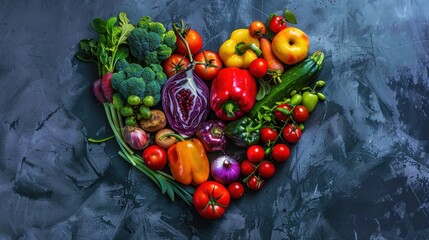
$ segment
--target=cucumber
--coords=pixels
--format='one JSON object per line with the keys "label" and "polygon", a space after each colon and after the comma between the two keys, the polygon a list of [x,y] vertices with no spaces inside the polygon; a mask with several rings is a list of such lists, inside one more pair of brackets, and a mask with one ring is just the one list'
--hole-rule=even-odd
{"label": "cucumber", "polygon": [[260,100],[255,103],[252,109],[248,114],[249,117],[253,119],[257,118],[259,112],[264,113],[263,105],[271,108],[275,106],[276,102],[282,101],[290,96],[290,92],[294,90],[298,91],[305,87],[309,87],[316,78],[318,74],[322,68],[324,59],[324,54],[320,51],[315,51],[313,54],[302,61],[293,66],[284,72],[281,77],[281,83],[274,85],[271,89],[270,93]]}

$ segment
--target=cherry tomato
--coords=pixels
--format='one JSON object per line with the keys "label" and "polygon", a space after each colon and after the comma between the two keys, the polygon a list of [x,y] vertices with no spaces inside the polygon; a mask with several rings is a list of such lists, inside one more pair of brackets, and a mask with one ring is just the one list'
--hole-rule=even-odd
{"label": "cherry tomato", "polygon": [[256,78],[261,78],[265,76],[268,70],[268,65],[267,61],[263,58],[257,58],[250,63],[249,68],[250,73]]}
{"label": "cherry tomato", "polygon": [[[185,37],[186,42],[187,40],[192,55],[194,55],[199,52],[202,48],[203,44],[203,41],[201,35],[196,30],[192,29],[190,29],[187,33]],[[176,52],[183,55],[188,55],[188,52],[185,45],[179,36],[176,35],[176,44],[177,48]]]}
{"label": "cherry tomato", "polygon": [[255,37],[253,38],[258,38],[264,36],[266,32],[266,28],[264,23],[259,21],[253,21],[249,26],[249,32],[250,36]]}
{"label": "cherry tomato", "polygon": [[278,16],[280,15],[272,17],[269,23],[269,27],[272,32],[277,33],[286,28],[286,19],[282,16]]}
{"label": "cherry tomato", "polygon": [[265,154],[264,150],[261,146],[257,145],[253,145],[248,148],[246,153],[247,157],[248,160],[253,163],[257,163],[263,160],[265,156]]}
{"label": "cherry tomato", "polygon": [[275,174],[275,168],[274,164],[268,161],[262,161],[259,166],[258,169],[259,176],[260,176],[265,179],[267,179],[271,177]]}
{"label": "cherry tomato", "polygon": [[208,219],[215,219],[220,218],[228,207],[230,203],[230,195],[226,187],[219,183],[214,181],[208,181],[201,184],[195,191],[193,197],[193,204],[197,211],[203,218]]}
{"label": "cherry tomato", "polygon": [[185,70],[186,68],[190,63],[189,59],[184,55],[178,54],[172,54],[168,59],[163,62],[163,70],[164,72],[167,76],[169,78],[176,74]]}
{"label": "cherry tomato", "polygon": [[[278,120],[283,122],[289,120],[289,115],[286,114],[278,110],[275,110],[274,113],[275,118]],[[281,108],[286,110],[290,112],[292,111],[292,107],[287,104],[279,104],[276,109]]]}
{"label": "cherry tomato", "polygon": [[295,124],[287,124],[284,129],[283,128],[282,135],[283,139],[290,143],[297,143],[301,136],[301,129]]}
{"label": "cherry tomato", "polygon": [[230,197],[234,199],[238,199],[242,197],[244,193],[244,189],[243,185],[239,182],[232,182],[228,187],[228,191],[230,195]]}
{"label": "cherry tomato", "polygon": [[293,111],[293,117],[296,122],[303,122],[307,120],[309,115],[308,111],[306,107],[302,105],[299,105],[295,107]]}
{"label": "cherry tomato", "polygon": [[290,156],[290,151],[289,147],[286,144],[280,143],[275,145],[272,148],[271,154],[273,159],[278,162],[283,162],[287,161]]}
{"label": "cherry tomato", "polygon": [[262,127],[260,131],[260,137],[262,142],[266,143],[270,142],[274,142],[277,138],[278,134],[277,131],[270,127]]}
{"label": "cherry tomato", "polygon": [[157,145],[151,145],[143,150],[142,154],[142,158],[146,166],[152,170],[155,171],[163,169],[166,166],[167,162],[167,154],[165,150],[159,146]]}
{"label": "cherry tomato", "polygon": [[241,173],[245,176],[248,176],[249,175],[254,171],[256,167],[248,160],[243,160],[240,166]]}
{"label": "cherry tomato", "polygon": [[250,189],[254,190],[258,190],[262,188],[264,182],[265,181],[258,176],[254,175],[253,175],[248,179],[247,184],[247,185]]}
{"label": "cherry tomato", "polygon": [[206,51],[199,52],[194,58],[194,59],[197,64],[195,66],[195,73],[202,79],[208,81],[210,81],[214,79],[223,66],[223,63],[218,53],[212,51],[204,50]]}

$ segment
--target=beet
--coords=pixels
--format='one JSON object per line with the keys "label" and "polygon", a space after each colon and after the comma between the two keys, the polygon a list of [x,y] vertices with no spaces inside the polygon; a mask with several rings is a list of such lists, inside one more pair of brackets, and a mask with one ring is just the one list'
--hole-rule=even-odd
{"label": "beet", "polygon": [[114,91],[111,84],[111,79],[113,74],[110,72],[106,72],[101,79],[101,91],[104,97],[108,102],[112,102],[113,101],[113,97]]}
{"label": "beet", "polygon": [[101,79],[97,79],[93,82],[92,89],[93,93],[96,98],[100,103],[104,103],[106,101],[102,93],[101,88]]}

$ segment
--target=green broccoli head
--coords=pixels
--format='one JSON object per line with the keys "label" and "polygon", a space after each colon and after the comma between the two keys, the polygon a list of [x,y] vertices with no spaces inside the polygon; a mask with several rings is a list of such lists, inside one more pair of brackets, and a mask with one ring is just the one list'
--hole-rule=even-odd
{"label": "green broccoli head", "polygon": [[160,60],[159,60],[157,51],[155,51],[148,53],[144,58],[144,62],[148,65],[152,64],[156,64],[160,62]]}
{"label": "green broccoli head", "polygon": [[152,68],[148,67],[144,67],[142,72],[141,77],[146,83],[151,81],[155,80],[156,76],[156,75]]}
{"label": "green broccoli head", "polygon": [[146,85],[145,81],[140,77],[132,77],[127,79],[127,80],[120,83],[118,90],[125,99],[129,99],[127,98],[132,95],[136,95],[143,99],[145,97]]}
{"label": "green broccoli head", "polygon": [[134,28],[136,29],[132,30],[128,38],[128,43],[130,47],[130,51],[132,55],[141,61],[145,61],[146,55],[150,54],[158,49],[160,44],[161,44],[161,39],[160,35],[154,32],[149,32],[144,28]]}
{"label": "green broccoli head", "polygon": [[144,17],[139,20],[136,28],[132,30],[128,38],[128,43],[130,50],[131,55],[135,57],[138,61],[148,65],[161,62],[171,56],[176,47],[176,37],[174,31],[171,30],[167,31],[165,27],[162,23],[158,22],[152,22],[150,17]]}
{"label": "green broccoli head", "polygon": [[127,80],[127,78],[125,73],[126,72],[120,71],[112,74],[111,83],[113,89],[118,90],[120,85],[122,82]]}
{"label": "green broccoli head", "polygon": [[115,70],[119,72],[119,71],[123,71],[129,64],[126,59],[122,59],[120,60],[116,63]]}
{"label": "green broccoli head", "polygon": [[122,70],[126,73],[127,77],[128,78],[135,77],[139,77],[141,76],[143,71],[143,67],[139,64],[135,63],[131,63],[126,67]]}
{"label": "green broccoli head", "polygon": [[157,51],[158,59],[162,61],[167,59],[171,56],[172,52],[172,48],[171,48],[164,44],[160,44],[160,46]]}
{"label": "green broccoli head", "polygon": [[151,17],[149,16],[143,16],[137,23],[137,27],[149,29],[149,28],[151,21]]}
{"label": "green broccoli head", "polygon": [[149,30],[152,32],[154,32],[161,36],[162,35],[166,33],[166,29],[162,23],[158,22],[151,22],[149,25]]}
{"label": "green broccoli head", "polygon": [[159,103],[161,99],[161,88],[160,84],[156,81],[155,80],[146,83],[146,93],[145,91],[146,96],[153,96],[155,99],[154,105],[155,103],[155,105]]}
{"label": "green broccoli head", "polygon": [[162,86],[166,83],[167,77],[163,70],[162,66],[159,64],[151,64],[150,66],[155,73],[155,79],[161,87]]}
{"label": "green broccoli head", "polygon": [[177,42],[176,36],[173,30],[170,30],[166,32],[163,37],[163,43],[171,48],[176,47],[176,40]]}
{"label": "green broccoli head", "polygon": [[125,106],[126,102],[127,102],[122,95],[118,92],[116,92],[115,94],[114,92],[112,99],[112,103],[115,108],[119,110],[120,109],[124,106]]}

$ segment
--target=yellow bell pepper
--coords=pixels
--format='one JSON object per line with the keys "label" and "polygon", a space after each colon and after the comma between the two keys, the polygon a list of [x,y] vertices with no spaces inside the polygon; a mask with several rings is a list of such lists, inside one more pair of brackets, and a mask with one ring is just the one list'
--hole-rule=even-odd
{"label": "yellow bell pepper", "polygon": [[254,38],[250,36],[248,29],[236,29],[231,33],[230,38],[221,45],[219,49],[219,55],[226,67],[248,68],[249,64],[254,60],[260,56],[262,52],[259,48],[259,42],[258,38]]}
{"label": "yellow bell pepper", "polygon": [[199,185],[207,181],[209,176],[210,171],[210,167],[208,159],[203,145],[200,140],[196,139],[197,138],[186,140],[179,135],[175,134],[166,134],[160,137],[174,136],[181,141],[169,147],[167,153],[168,163],[173,177],[176,181],[186,185],[192,184],[195,185]]}

